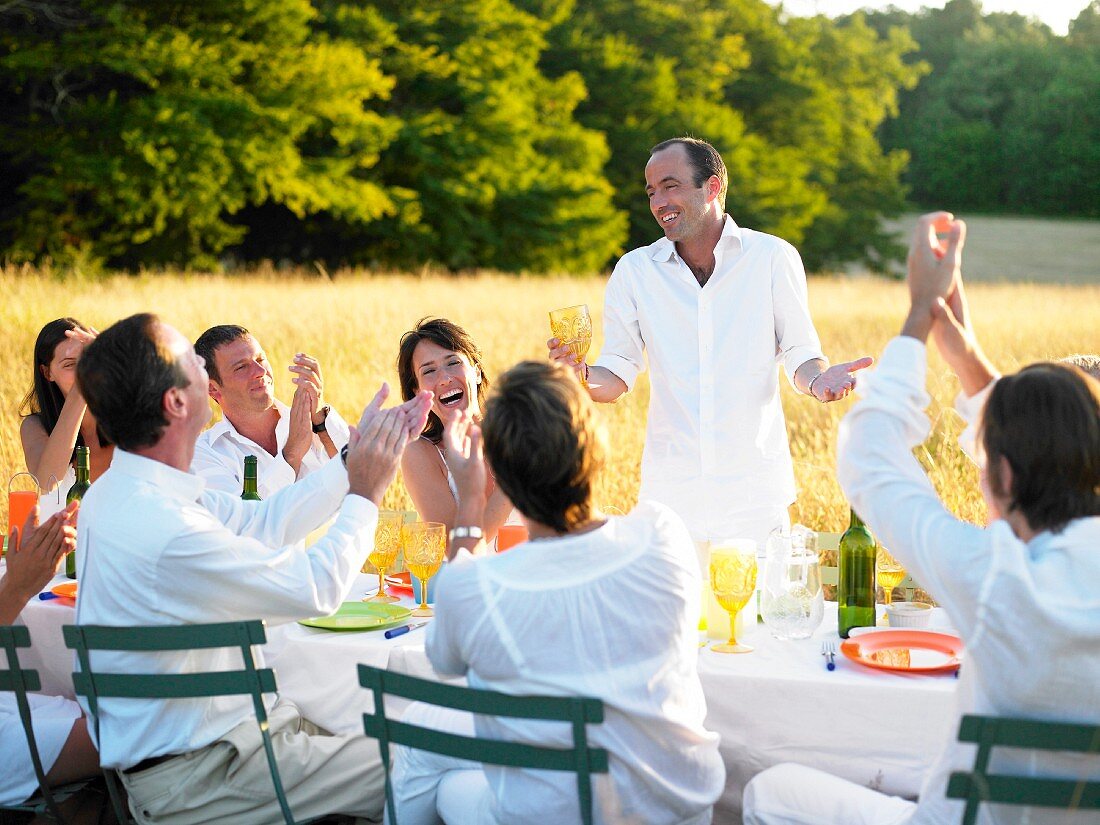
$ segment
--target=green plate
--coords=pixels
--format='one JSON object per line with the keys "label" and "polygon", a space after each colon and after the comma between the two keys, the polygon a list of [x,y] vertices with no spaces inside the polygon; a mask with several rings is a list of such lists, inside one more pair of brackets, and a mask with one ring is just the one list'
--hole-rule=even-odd
{"label": "green plate", "polygon": [[411,609],[395,604],[363,602],[343,602],[336,613],[327,617],[320,617],[302,620],[298,623],[306,626],[333,631],[357,631],[383,629],[400,624],[411,616]]}

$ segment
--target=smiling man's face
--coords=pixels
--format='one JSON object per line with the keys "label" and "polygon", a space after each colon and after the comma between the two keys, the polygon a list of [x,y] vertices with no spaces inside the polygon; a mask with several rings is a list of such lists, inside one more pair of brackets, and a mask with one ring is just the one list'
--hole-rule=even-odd
{"label": "smiling man's face", "polygon": [[645,169],[646,188],[651,212],[669,240],[676,242],[687,240],[702,232],[709,223],[712,213],[717,207],[717,187],[711,184],[718,179],[712,177],[699,186],[694,185],[694,170],[686,150],[682,145],[674,144],[652,155]]}

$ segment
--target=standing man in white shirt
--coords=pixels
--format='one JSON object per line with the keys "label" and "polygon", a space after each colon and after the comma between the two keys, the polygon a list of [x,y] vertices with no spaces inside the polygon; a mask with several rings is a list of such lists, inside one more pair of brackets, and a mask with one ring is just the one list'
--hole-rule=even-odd
{"label": "standing man in white shirt", "polygon": [[195,351],[204,359],[209,379],[209,395],[220,405],[224,418],[199,437],[191,470],[205,479],[209,488],[241,494],[244,457],[251,454],[257,457],[259,495],[264,498],[317,470],[348,442],[349,427],[323,399],[323,381],[319,362],[305,353],[297,353],[289,370],[296,374],[293,381],[297,386],[290,407],[275,399],[272,370],[262,347],[246,328],[235,325],[219,325],[206,330],[195,343]]}
{"label": "standing man in white shirt", "polygon": [[[848,499],[880,539],[943,606],[966,645],[966,660],[959,677],[957,712],[1100,725],[1096,686],[1100,679],[1100,599],[1095,590],[1100,576],[1100,384],[1076,367],[1053,363],[1033,364],[992,384],[982,415],[982,494],[995,521],[986,529],[958,520],[944,507],[912,451],[929,436],[926,342],[931,330],[946,320],[965,321],[954,298],[959,286],[964,224],[945,212],[921,217],[909,259],[911,308],[899,335],[887,344],[876,372],[865,381],[862,399],[840,424],[837,475]],[[782,763],[756,776],[744,790],[745,825],[799,825],[806,822],[841,825],[934,825],[960,821],[964,802],[945,798],[949,774],[973,766],[974,747],[954,742],[956,727],[922,786],[918,803],[886,795],[805,766]],[[1021,757],[994,757],[992,767],[1029,776],[1060,776],[1085,780],[1100,778],[1100,757],[1027,752]],[[1006,824],[1092,822],[1088,814],[1016,806],[982,805],[980,822]],[[993,373],[970,329],[964,328],[974,346],[950,360],[964,385],[990,383]]]}
{"label": "standing man in white shirt", "polygon": [[845,397],[855,385],[855,372],[872,364],[870,357],[829,367],[808,310],[805,273],[797,250],[782,239],[738,226],[724,211],[728,176],[720,154],[709,144],[692,138],[677,138],[654,146],[644,174],[650,209],[666,237],[623,256],[610,278],[605,296],[603,349],[595,365],[581,363],[555,338],[548,342],[551,358],[574,367],[587,382],[593,400],[610,403],[631,389],[647,363],[653,375],[640,495],[668,505],[684,519],[696,542],[737,536],[756,539],[761,548],[771,529],[789,523],[787,509],[797,496],[778,384],[777,363],[782,363],[796,389],[824,403]]}
{"label": "standing man in white shirt", "polygon": [[[389,389],[383,385],[339,458],[262,502],[244,502],[234,494],[207,489],[203,479],[189,472],[197,437],[209,419],[208,380],[202,360],[179,332],[148,313],[118,321],[86,348],[78,368],[78,382],[87,404],[116,447],[113,463],[83,498],[77,539],[80,586],[76,624],[164,626],[259,619],[277,623],[333,613],[347,595],[372,546],[379,501],[394,477],[405,445],[422,431],[432,396],[426,392],[392,410],[379,409]],[[269,823],[281,819],[249,697],[219,697],[207,699],[101,700],[98,745],[103,766],[119,770],[138,823]],[[302,717],[292,704],[279,699],[269,711],[269,725],[287,799],[301,821],[330,813],[377,817],[382,809],[383,771],[376,743],[361,736],[328,734]],[[158,653],[99,651],[92,656],[93,667],[105,672],[196,672],[238,669],[241,658],[236,650],[214,649]],[[289,547],[335,515],[323,537],[307,549]]]}

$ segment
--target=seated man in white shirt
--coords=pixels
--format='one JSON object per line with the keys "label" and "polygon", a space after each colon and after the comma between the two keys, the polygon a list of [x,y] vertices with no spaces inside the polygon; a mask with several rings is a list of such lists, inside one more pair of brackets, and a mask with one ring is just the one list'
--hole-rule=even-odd
{"label": "seated man in white shirt", "polygon": [[204,360],[209,378],[209,394],[222,409],[223,419],[199,436],[191,471],[205,479],[209,488],[241,495],[244,457],[251,454],[257,457],[258,493],[263,499],[319,468],[348,443],[349,427],[335,411],[323,402],[323,381],[318,360],[299,352],[289,370],[295,374],[296,389],[290,407],[275,399],[272,370],[263,348],[246,328],[235,325],[219,325],[206,330],[195,343],[195,350]]}
{"label": "seated man in white shirt", "polygon": [[[428,630],[426,653],[439,674],[467,677],[471,686],[510,693],[597,697],[604,702],[606,721],[589,729],[589,742],[610,752],[610,774],[594,777],[594,814],[597,823],[710,823],[712,806],[724,786],[725,772],[718,751],[718,736],[704,728],[706,705],[696,667],[700,583],[692,541],[681,519],[665,506],[646,501],[625,517],[604,517],[593,504],[595,485],[605,461],[604,436],[588,394],[566,367],[526,361],[504,374],[484,410],[485,462],[480,455],[480,431],[465,414],[444,436],[460,499],[449,554],[437,587],[436,618]],[[398,822],[419,825],[442,821],[456,825],[580,822],[575,775],[493,767],[402,748],[395,758],[394,779]],[[531,540],[499,555],[473,558],[483,517],[486,463],[527,524]],[[478,716],[477,735],[544,744],[569,744],[569,726]],[[409,715],[428,725],[471,733],[475,724],[469,715],[413,706]]]}
{"label": "seated man in white shirt", "polygon": [[[13,527],[3,575],[0,579],[0,625],[13,625],[25,605],[52,579],[65,556],[75,545],[75,504],[70,504],[66,509],[53,515],[41,525],[37,525],[38,511],[37,506],[22,529]],[[99,774],[98,755],[89,735],[86,721],[76,703],[63,697],[35,693],[28,696],[35,740],[47,782],[51,787]],[[38,784],[14,695],[0,691],[0,805],[18,805],[38,792]],[[93,822],[98,803],[77,798],[63,802],[63,811],[78,817],[77,810],[87,803]],[[6,667],[6,662],[0,661],[0,667]]]}
{"label": "seated man in white shirt", "polygon": [[[981,490],[996,520],[986,529],[956,520],[943,506],[911,451],[928,437],[925,340],[959,289],[963,225],[946,212],[922,217],[910,252],[909,277],[912,305],[900,335],[887,345],[876,372],[865,380],[862,399],[840,424],[838,477],[849,500],[880,539],[946,609],[968,648],[958,687],[958,712],[1100,724],[1096,685],[1100,680],[1100,599],[1096,592],[1100,563],[1100,384],[1075,366],[1036,363],[993,384],[982,415],[981,437],[985,458]],[[973,748],[953,741],[958,726],[922,786],[919,803],[888,796],[818,771],[792,764],[778,765],[756,776],[744,790],[744,823],[765,823],[946,823],[959,821],[963,803],[944,796],[949,773],[973,766]],[[1100,778],[1100,758],[1029,755],[993,766],[1022,774]],[[1001,823],[1083,821],[1080,813],[983,804],[981,821]],[[965,370],[983,369],[971,351]]]}
{"label": "seated man in white shirt", "polygon": [[[196,440],[210,416],[204,365],[184,336],[149,313],[116,322],[87,347],[78,366],[78,383],[90,409],[117,447],[111,467],[83,498],[77,542],[80,591],[76,612],[77,624],[172,625],[263,619],[273,624],[333,613],[345,598],[371,548],[382,496],[393,479],[405,444],[422,430],[432,395],[428,392],[388,411],[379,409],[389,389],[384,386],[368,407],[340,458],[262,502],[244,502],[236,495],[206,489],[203,479],[188,472]],[[99,703],[99,748],[103,766],[120,770],[135,819],[141,823],[269,823],[281,819],[249,697],[178,700],[104,700]],[[302,821],[329,813],[371,817],[381,814],[383,774],[376,742],[357,735],[330,735],[300,716],[294,705],[280,699],[270,710],[269,723],[282,780],[294,815]],[[107,672],[193,672],[240,669],[240,654],[236,650],[218,649],[163,653],[96,652],[92,667]],[[307,549],[290,546],[335,515],[325,535]]]}

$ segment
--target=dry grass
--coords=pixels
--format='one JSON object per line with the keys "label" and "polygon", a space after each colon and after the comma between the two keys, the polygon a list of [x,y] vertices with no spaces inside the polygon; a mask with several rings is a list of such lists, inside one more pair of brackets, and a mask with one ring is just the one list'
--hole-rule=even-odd
{"label": "dry grass", "polygon": [[[211,324],[230,322],[245,324],[259,337],[275,364],[287,364],[295,351],[305,350],[319,357],[325,372],[328,399],[351,418],[383,379],[394,382],[398,336],[423,315],[444,315],[466,326],[485,351],[490,376],[525,358],[544,358],[548,308],[587,301],[595,313],[598,336],[604,280],[567,278],[525,279],[488,274],[469,277],[337,274],[333,280],[263,273],[246,277],[151,275],[85,282],[10,271],[0,272],[4,301],[0,309],[0,345],[8,355],[8,368],[0,374],[0,468],[4,479],[24,467],[18,436],[18,406],[29,385],[31,352],[37,330],[49,319],[69,314],[100,328],[136,311],[154,310],[192,339]],[[978,329],[992,357],[1007,371],[1033,360],[1100,348],[1100,286],[976,285],[970,290]],[[827,353],[836,361],[878,353],[898,328],[908,300],[903,284],[864,278],[821,278],[810,281],[812,310]],[[841,530],[847,509],[834,478],[836,424],[851,402],[823,406],[793,394],[784,381],[785,404],[800,493],[793,515],[797,520],[821,530]],[[958,385],[935,357],[931,369],[933,435],[919,455],[951,508],[963,518],[979,520],[984,516],[974,473],[953,443],[960,426],[950,407]],[[601,505],[627,511],[636,501],[648,386],[644,377],[634,394],[602,410],[611,435],[615,462],[598,488]],[[389,491],[387,505],[407,507],[408,498],[399,482]],[[290,375],[282,370],[275,375],[278,395],[289,401]],[[6,497],[0,501],[0,523],[6,523]]]}

